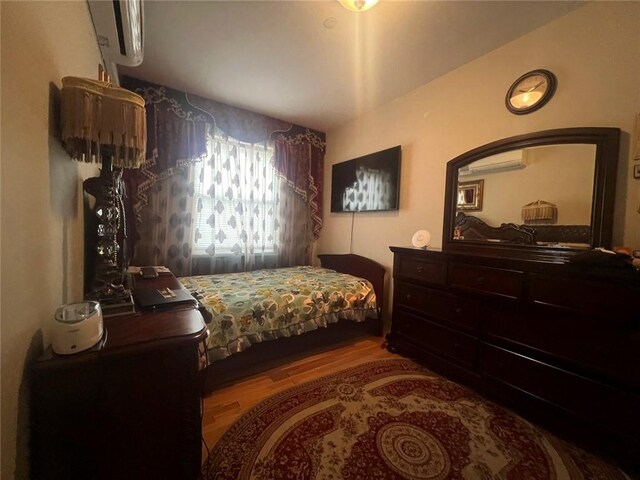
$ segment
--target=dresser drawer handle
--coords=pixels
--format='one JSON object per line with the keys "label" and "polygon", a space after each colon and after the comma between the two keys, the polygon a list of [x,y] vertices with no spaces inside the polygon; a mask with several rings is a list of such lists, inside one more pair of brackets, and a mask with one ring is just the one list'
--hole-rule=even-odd
{"label": "dresser drawer handle", "polygon": [[424,273],[424,267],[420,266],[418,266],[416,270],[417,270],[417,272],[421,274]]}
{"label": "dresser drawer handle", "polygon": [[483,276],[479,276],[478,278],[477,276],[476,283],[480,284],[485,282],[485,277]]}
{"label": "dresser drawer handle", "polygon": [[412,296],[411,294],[406,294],[405,298],[406,298],[407,301],[411,301],[413,297]]}
{"label": "dresser drawer handle", "polygon": [[455,314],[459,316],[461,316],[463,312],[463,309],[459,307],[458,306],[455,310]]}

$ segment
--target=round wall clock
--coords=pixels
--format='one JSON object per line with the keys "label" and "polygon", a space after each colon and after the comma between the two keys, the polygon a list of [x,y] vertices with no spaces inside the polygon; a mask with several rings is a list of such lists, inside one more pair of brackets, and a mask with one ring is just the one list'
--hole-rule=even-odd
{"label": "round wall clock", "polygon": [[506,106],[509,111],[515,114],[525,114],[530,113],[540,108],[548,102],[555,92],[557,83],[555,75],[550,71],[542,69],[538,69],[526,73],[517,79],[510,88],[507,93],[505,100]]}

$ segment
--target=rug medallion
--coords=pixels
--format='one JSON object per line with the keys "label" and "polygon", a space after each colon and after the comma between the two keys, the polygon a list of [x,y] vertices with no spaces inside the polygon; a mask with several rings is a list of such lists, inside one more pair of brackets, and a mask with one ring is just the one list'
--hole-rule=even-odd
{"label": "rug medallion", "polygon": [[601,459],[573,446],[534,426],[520,417],[461,386],[437,375],[409,360],[395,359],[368,363],[295,387],[263,401],[238,420],[224,435],[211,453],[205,468],[211,480],[262,480],[295,479],[335,480],[344,479],[378,480],[509,479],[517,480],[594,479],[625,479],[626,475]]}

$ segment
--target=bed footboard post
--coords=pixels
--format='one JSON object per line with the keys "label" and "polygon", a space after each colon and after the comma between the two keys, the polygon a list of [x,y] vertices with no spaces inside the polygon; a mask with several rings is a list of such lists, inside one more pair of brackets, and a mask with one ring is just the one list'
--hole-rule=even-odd
{"label": "bed footboard post", "polygon": [[383,329],[383,323],[382,314],[384,310],[384,282],[386,271],[382,265],[375,261],[366,257],[354,254],[320,254],[318,256],[322,267],[332,269],[342,273],[350,274],[368,280],[373,286],[377,301],[377,309],[379,324],[376,334],[382,335]]}

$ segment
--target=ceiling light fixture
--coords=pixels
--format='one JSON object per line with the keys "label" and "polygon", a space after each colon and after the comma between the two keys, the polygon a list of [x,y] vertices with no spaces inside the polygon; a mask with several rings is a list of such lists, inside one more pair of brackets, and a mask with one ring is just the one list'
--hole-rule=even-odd
{"label": "ceiling light fixture", "polygon": [[352,11],[357,12],[362,12],[368,10],[378,3],[379,0],[339,0],[342,6]]}

